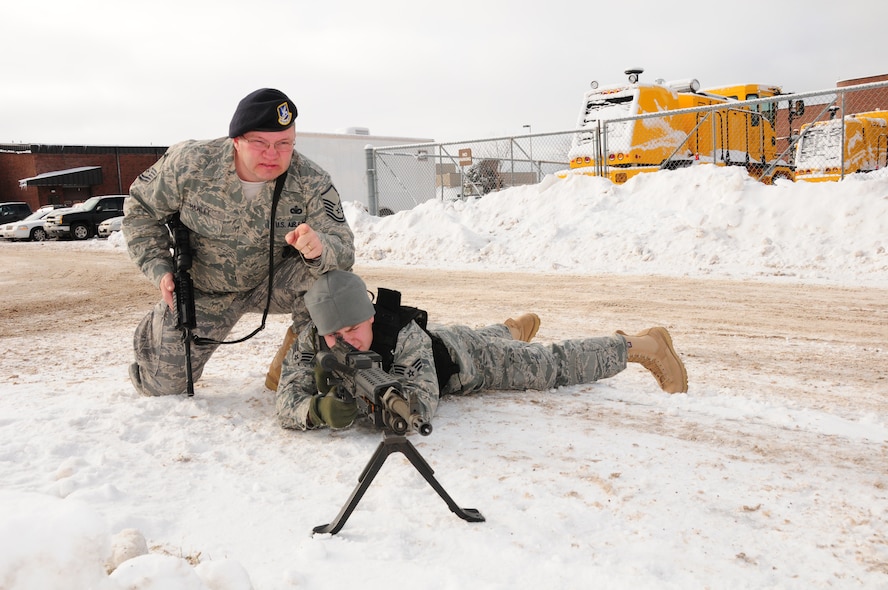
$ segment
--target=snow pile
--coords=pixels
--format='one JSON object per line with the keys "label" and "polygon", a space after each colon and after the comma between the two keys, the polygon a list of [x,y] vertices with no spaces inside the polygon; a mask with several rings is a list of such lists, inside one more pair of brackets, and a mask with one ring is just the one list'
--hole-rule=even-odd
{"label": "snow pile", "polygon": [[888,274],[888,234],[885,229],[888,212],[888,170],[850,177],[840,183],[815,183],[780,181],[769,187],[750,178],[744,171],[703,165],[666,173],[639,175],[620,186],[599,178],[577,176],[562,180],[550,176],[540,184],[513,188],[463,202],[432,201],[390,217],[374,218],[353,204],[347,210],[350,224],[356,229],[356,248],[361,263],[577,274],[646,274],[740,278],[790,277],[809,281],[884,285]]}

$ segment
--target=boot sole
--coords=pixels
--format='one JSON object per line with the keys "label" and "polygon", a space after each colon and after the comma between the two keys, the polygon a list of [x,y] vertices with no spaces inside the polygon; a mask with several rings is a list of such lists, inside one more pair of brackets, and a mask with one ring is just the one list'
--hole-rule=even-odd
{"label": "boot sole", "polygon": [[534,338],[538,331],[541,325],[541,321],[538,315],[533,314],[534,323],[532,328],[525,341],[530,342]]}
{"label": "boot sole", "polygon": [[648,333],[656,332],[665,342],[669,351],[676,360],[681,371],[682,377],[682,383],[683,389],[678,392],[670,392],[673,393],[683,393],[687,392],[688,384],[686,368],[679,355],[675,351],[671,337],[668,331],[662,327],[657,327],[649,329]]}

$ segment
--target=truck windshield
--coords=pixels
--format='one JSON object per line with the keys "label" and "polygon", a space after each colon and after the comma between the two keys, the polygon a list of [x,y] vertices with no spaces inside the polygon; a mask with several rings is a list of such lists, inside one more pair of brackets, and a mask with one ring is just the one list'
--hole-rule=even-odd
{"label": "truck windshield", "polygon": [[814,166],[823,167],[840,164],[841,156],[841,140],[842,132],[840,119],[816,124],[807,130],[799,142],[796,163],[798,167],[809,167]]}
{"label": "truck windshield", "polygon": [[631,109],[634,98],[632,95],[610,98],[598,97],[587,102],[584,119],[585,123],[596,120],[621,118],[631,116]]}
{"label": "truck windshield", "polygon": [[628,145],[632,130],[632,121],[609,122],[613,119],[629,117],[633,115],[636,97],[634,92],[630,91],[621,95],[601,95],[590,97],[586,104],[582,119],[580,123],[580,130],[588,129],[588,132],[581,132],[574,136],[569,157],[573,158],[579,155],[588,155],[594,157],[599,152],[598,145],[598,134],[596,130],[607,135],[606,145],[621,146]]}
{"label": "truck windshield", "polygon": [[79,210],[90,211],[95,208],[96,204],[100,201],[100,197],[92,197],[88,199],[83,203],[79,206]]}

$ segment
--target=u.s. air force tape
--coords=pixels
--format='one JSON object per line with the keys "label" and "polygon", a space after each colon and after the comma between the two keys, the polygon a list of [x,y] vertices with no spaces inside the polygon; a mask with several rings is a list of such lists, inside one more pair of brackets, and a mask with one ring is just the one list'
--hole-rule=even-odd
{"label": "u.s. air force tape", "polygon": [[328,216],[333,220],[337,222],[345,222],[345,218],[340,199],[338,193],[333,185],[331,185],[322,195],[323,205]]}
{"label": "u.s. air force tape", "polygon": [[156,166],[154,166],[147,169],[140,174],[138,178],[141,182],[148,183],[158,176],[158,170]]}

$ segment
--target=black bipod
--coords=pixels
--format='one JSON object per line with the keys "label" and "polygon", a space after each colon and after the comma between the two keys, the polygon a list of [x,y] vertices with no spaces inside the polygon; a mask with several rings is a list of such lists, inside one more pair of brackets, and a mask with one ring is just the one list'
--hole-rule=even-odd
{"label": "black bipod", "polygon": [[459,507],[434,477],[434,472],[415,447],[405,436],[395,434],[386,429],[382,441],[379,445],[358,479],[358,484],[337,516],[331,523],[314,527],[313,532],[335,534],[342,528],[390,454],[399,452],[403,454],[447,504],[451,511],[464,520],[470,522],[484,522],[485,518],[477,509]]}

